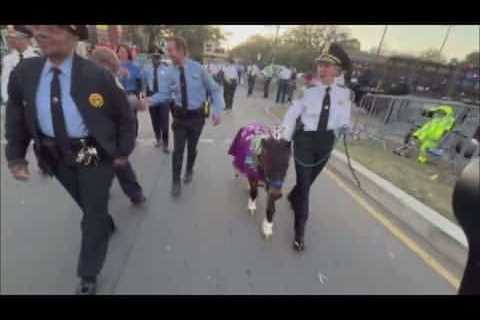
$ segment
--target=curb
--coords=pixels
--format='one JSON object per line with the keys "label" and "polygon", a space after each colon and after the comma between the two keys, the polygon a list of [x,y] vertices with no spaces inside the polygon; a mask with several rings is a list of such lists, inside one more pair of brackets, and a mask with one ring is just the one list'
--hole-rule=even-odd
{"label": "curb", "polygon": [[[352,166],[356,172],[363,189],[367,195],[374,199],[390,213],[427,241],[433,248],[461,266],[465,264],[467,253],[468,244],[463,230],[458,226],[431,208],[427,206],[386,180],[382,178],[352,159],[351,161]],[[327,164],[329,168],[342,177],[355,185],[355,182],[352,176],[347,162],[346,155],[334,149],[332,153],[331,161]]]}
{"label": "curb", "polygon": [[[436,250],[441,253],[454,262],[461,266],[465,265],[468,253],[468,242],[462,229],[458,226],[447,219],[431,208],[427,206],[386,180],[366,168],[357,162],[351,159],[352,166],[356,172],[363,189],[367,195],[375,200],[393,215],[419,235]],[[345,154],[339,151],[334,150],[327,167],[354,185],[356,185],[349,168]],[[271,106],[266,106],[265,112],[276,120],[281,121],[271,110]]]}

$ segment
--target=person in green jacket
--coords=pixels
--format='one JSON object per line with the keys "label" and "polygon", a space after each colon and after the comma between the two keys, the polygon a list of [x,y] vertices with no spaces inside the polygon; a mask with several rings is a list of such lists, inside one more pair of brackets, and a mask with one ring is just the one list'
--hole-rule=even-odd
{"label": "person in green jacket", "polygon": [[446,105],[443,105],[430,109],[429,113],[433,114],[433,119],[422,125],[418,130],[413,133],[413,138],[417,140],[417,145],[419,145],[419,155],[417,159],[420,163],[424,164],[428,162],[427,151],[434,149],[438,146],[442,139],[454,127],[455,121],[455,110],[450,106]]}

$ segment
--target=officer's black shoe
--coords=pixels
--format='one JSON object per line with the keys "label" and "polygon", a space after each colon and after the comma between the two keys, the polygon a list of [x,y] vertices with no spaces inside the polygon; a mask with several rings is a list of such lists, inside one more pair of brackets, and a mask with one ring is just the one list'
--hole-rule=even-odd
{"label": "officer's black shoe", "polygon": [[79,295],[96,295],[97,289],[97,284],[96,280],[88,280],[82,279],[79,285],[76,290],[76,294]]}
{"label": "officer's black shoe", "polygon": [[154,148],[160,148],[161,144],[162,143],[158,140],[157,140],[154,146],[156,147]]}
{"label": "officer's black shoe", "polygon": [[187,184],[191,183],[193,179],[193,173],[194,172],[190,171],[188,172],[187,172],[184,178],[184,183]]}
{"label": "officer's black shoe", "polygon": [[301,252],[305,250],[305,245],[303,240],[296,240],[298,239],[294,240],[293,245],[293,249],[298,252]]}
{"label": "officer's black shoe", "polygon": [[179,197],[181,193],[181,186],[180,182],[175,182],[172,184],[171,195],[174,197]]}
{"label": "officer's black shoe", "polygon": [[139,206],[145,203],[147,199],[145,197],[143,194],[140,194],[140,195],[131,199],[132,204],[136,206]]}

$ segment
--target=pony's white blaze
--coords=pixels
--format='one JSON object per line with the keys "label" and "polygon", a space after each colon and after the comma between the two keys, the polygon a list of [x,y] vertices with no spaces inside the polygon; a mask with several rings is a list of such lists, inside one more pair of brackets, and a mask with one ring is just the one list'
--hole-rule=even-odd
{"label": "pony's white blaze", "polygon": [[251,199],[252,198],[249,198],[248,203],[248,209],[251,215],[253,215],[255,213],[256,209],[256,201]]}
{"label": "pony's white blaze", "polygon": [[262,225],[262,231],[265,238],[269,238],[273,233],[273,222],[271,223],[268,222],[266,218],[264,218]]}

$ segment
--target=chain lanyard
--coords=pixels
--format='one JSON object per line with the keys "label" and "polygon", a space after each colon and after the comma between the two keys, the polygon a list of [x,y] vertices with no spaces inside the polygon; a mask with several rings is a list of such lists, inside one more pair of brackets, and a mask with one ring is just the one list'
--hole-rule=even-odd
{"label": "chain lanyard", "polygon": [[338,140],[338,139],[339,138],[335,137],[334,142],[332,146],[332,149],[323,157],[318,161],[315,162],[311,164],[308,164],[295,157],[295,152],[293,153],[293,157],[296,163],[297,163],[301,166],[307,168],[312,168],[318,166],[324,162],[327,161],[333,151]]}

